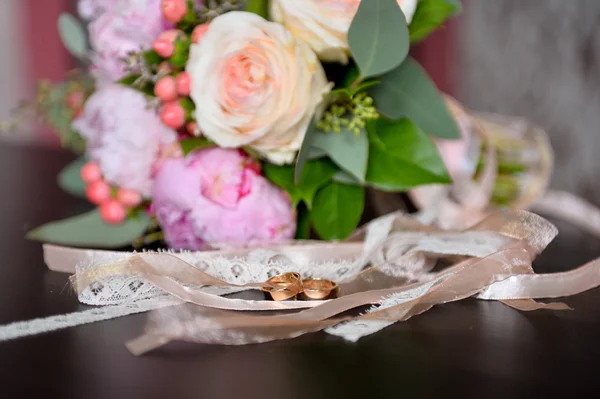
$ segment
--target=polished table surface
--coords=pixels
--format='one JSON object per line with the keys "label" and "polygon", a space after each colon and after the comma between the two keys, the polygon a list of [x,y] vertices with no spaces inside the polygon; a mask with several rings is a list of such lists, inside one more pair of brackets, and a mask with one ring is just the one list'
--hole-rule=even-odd
{"label": "polished table surface", "polygon": [[[378,398],[462,396],[467,397],[600,397],[600,288],[566,300],[575,310],[559,312],[550,311],[518,312],[498,303],[470,300],[436,307],[424,314],[353,343],[323,333],[311,334],[293,340],[237,347],[231,347],[173,343],[142,357],[132,357],[123,344],[140,333],[144,323],[144,315],[132,316],[0,344],[0,398],[83,398],[87,399],[148,398],[285,398],[334,398],[341,397]],[[42,223],[84,211],[88,205],[61,192],[55,182],[56,173],[74,157],[65,152],[0,143],[0,320],[0,324],[86,309],[67,286],[67,275],[48,271],[42,261],[41,244],[23,239],[26,231]],[[570,269],[600,255],[600,241],[564,224],[557,224],[562,233],[534,265],[538,272],[551,272]]]}

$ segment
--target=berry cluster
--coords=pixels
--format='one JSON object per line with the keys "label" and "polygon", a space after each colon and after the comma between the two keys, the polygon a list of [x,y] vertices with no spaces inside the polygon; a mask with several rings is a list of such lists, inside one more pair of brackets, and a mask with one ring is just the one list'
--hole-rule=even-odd
{"label": "berry cluster", "polygon": [[143,200],[142,195],[137,191],[121,188],[115,190],[103,179],[101,170],[97,162],[91,161],[83,166],[81,170],[81,177],[86,185],[86,196],[89,201],[99,206],[100,214],[104,221],[110,224],[120,224],[126,219],[128,210],[137,207],[142,204]]}
{"label": "berry cluster", "polygon": [[[164,32],[154,42],[152,46],[157,55],[166,61],[161,62],[158,69],[159,77],[154,86],[154,94],[162,103],[160,118],[165,125],[176,130],[185,128],[190,135],[199,135],[197,124],[193,120],[191,113],[194,107],[189,97],[191,90],[190,76],[183,69],[187,60],[190,44],[199,42],[208,29],[208,24],[201,24],[186,32],[181,29],[171,29]],[[172,23],[181,25],[183,19],[196,19],[193,5],[183,0],[162,0],[161,7],[164,18]]]}

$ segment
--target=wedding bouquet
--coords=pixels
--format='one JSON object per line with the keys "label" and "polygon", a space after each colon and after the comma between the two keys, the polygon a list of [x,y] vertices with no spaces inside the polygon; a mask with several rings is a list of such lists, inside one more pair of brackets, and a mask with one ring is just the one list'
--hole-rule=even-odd
{"label": "wedding bouquet", "polygon": [[366,188],[399,193],[424,185],[451,183],[450,174],[439,151],[465,133],[448,107],[449,100],[441,95],[420,65],[408,55],[411,44],[421,40],[461,8],[457,0],[79,0],[78,9],[83,22],[70,15],[62,15],[58,23],[65,46],[80,60],[86,71],[70,75],[63,84],[42,86],[39,107],[60,135],[65,146],[83,153],[83,157],[61,172],[58,182],[71,193],[85,196],[98,208],[86,214],[40,227],[29,234],[30,238],[61,244],[108,248],[164,241],[172,249],[201,249],[210,244],[229,243],[246,245],[308,237],[312,233],[325,240],[342,240],[357,228],[363,212]]}
{"label": "wedding bouquet", "polygon": [[[131,352],[140,355],[174,340],[237,345],[292,338],[320,330],[354,341],[442,304],[471,297],[499,301],[518,310],[569,309],[563,302],[541,303],[536,299],[568,297],[600,286],[600,258],[564,273],[536,274],[531,264],[559,232],[549,221],[525,210],[533,208],[567,220],[600,237],[600,210],[573,194],[546,190],[553,167],[552,149],[544,131],[523,119],[472,113],[439,93],[422,68],[408,55],[410,44],[420,40],[461,8],[455,0],[80,0],[79,12],[88,25],[87,31],[73,16],[63,15],[58,23],[66,46],[89,68],[57,85],[42,85],[36,106],[61,135],[64,145],[85,155],[59,175],[59,183],[71,193],[84,195],[99,208],[80,216],[42,226],[29,234],[30,238],[87,249],[44,244],[44,258],[49,269],[72,273],[71,281],[80,302],[97,308],[0,326],[1,341],[152,310],[144,334],[127,344]],[[366,189],[380,193],[407,191],[419,212],[409,215],[394,208],[356,230],[364,210]],[[191,251],[106,251],[97,248],[140,246],[162,240],[171,248]],[[247,300],[227,295],[249,290],[261,290],[261,297]],[[291,240],[313,234],[336,243]]]}

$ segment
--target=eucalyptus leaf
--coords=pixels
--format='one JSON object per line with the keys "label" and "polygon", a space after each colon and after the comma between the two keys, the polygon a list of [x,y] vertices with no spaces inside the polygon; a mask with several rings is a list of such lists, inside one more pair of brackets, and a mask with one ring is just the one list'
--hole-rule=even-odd
{"label": "eucalyptus leaf", "polygon": [[364,187],[360,186],[343,184],[334,182],[322,188],[317,194],[315,198],[311,215],[311,220],[314,228],[320,238],[327,240],[337,240],[344,239],[350,235],[356,228],[359,224],[364,207]]}
{"label": "eucalyptus leaf", "polygon": [[313,147],[312,146],[308,152],[307,159],[316,159],[326,157],[328,156],[327,152],[319,148]]}
{"label": "eucalyptus leaf", "polygon": [[86,198],[85,192],[86,186],[80,175],[80,170],[86,162],[86,158],[81,157],[66,166],[58,175],[57,180],[60,187],[68,193],[74,196]]}
{"label": "eucalyptus leaf", "polygon": [[370,122],[367,127],[370,141],[370,151],[367,175],[367,182],[376,188],[386,191],[404,191],[420,185],[433,184],[446,184],[451,182],[441,157],[433,141],[417,126],[409,120],[404,118],[398,121],[393,121],[380,117],[377,121]]}
{"label": "eucalyptus leaf", "polygon": [[454,1],[446,0],[419,0],[416,10],[409,27],[411,42],[417,42],[424,39],[433,31],[442,25],[446,19],[450,17],[458,11],[460,5],[450,4]]}
{"label": "eucalyptus leaf", "polygon": [[333,175],[332,180],[335,182],[347,184],[358,185],[362,185],[363,183],[354,177],[354,176],[343,170],[339,170]]}
{"label": "eucalyptus leaf", "polygon": [[298,183],[303,172],[304,167],[311,151],[313,141],[314,137],[317,132],[317,124],[318,122],[316,117],[314,117],[308,127],[300,149],[297,156],[296,160],[294,176],[294,181]]}
{"label": "eucalyptus leaf", "polygon": [[100,248],[121,248],[127,246],[146,231],[150,224],[150,219],[144,214],[140,214],[134,219],[128,219],[123,224],[117,225],[109,225],[104,222],[101,217],[97,209],[87,213],[63,220],[52,222],[42,226],[26,234],[28,239],[57,244],[81,247]]}
{"label": "eucalyptus leaf", "polygon": [[355,132],[343,129],[340,133],[335,132],[325,133],[321,131],[315,132],[312,141],[312,146],[328,154],[331,159],[341,168],[353,175],[359,181],[364,182],[367,166],[367,162],[369,154],[368,149],[369,145],[367,136],[365,131],[362,128],[358,136]]}
{"label": "eucalyptus leaf", "polygon": [[348,32],[348,41],[352,55],[359,67],[362,78],[366,78],[380,75],[392,70],[402,63],[408,54],[410,44],[408,27],[405,16],[396,0],[370,0],[361,2]]}
{"label": "eucalyptus leaf", "polygon": [[212,147],[216,146],[214,143],[203,137],[191,137],[193,138],[188,138],[181,141],[180,140],[180,144],[183,154],[186,155],[195,150]]}
{"label": "eucalyptus leaf", "polygon": [[418,63],[411,58],[407,58],[403,64],[394,70],[380,77],[381,84],[374,87],[369,91],[379,112],[392,119],[398,119],[402,117],[408,117],[422,129],[429,134],[436,137],[447,139],[456,139],[461,137],[460,131],[441,94],[427,74]]}
{"label": "eucalyptus leaf", "polygon": [[266,19],[268,18],[269,12],[269,0],[248,0],[245,7],[245,11],[254,13],[259,15]]}
{"label": "eucalyptus leaf", "polygon": [[68,13],[64,13],[59,16],[58,25],[59,34],[66,49],[75,57],[81,59],[87,59],[88,56],[87,51],[88,49],[86,32],[84,27],[76,17]]}

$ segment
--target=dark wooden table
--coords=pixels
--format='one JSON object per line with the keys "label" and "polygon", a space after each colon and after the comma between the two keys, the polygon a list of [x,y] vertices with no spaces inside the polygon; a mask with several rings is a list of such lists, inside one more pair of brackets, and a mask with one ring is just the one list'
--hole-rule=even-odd
{"label": "dark wooden table", "polygon": [[[87,399],[148,398],[269,398],[302,399],[347,397],[378,398],[461,396],[472,397],[600,397],[600,293],[599,289],[566,300],[576,310],[565,312],[540,311],[523,314],[498,303],[471,300],[440,306],[405,323],[397,324],[354,344],[322,333],[308,335],[293,340],[239,347],[225,347],[174,343],[143,357],[134,357],[125,349],[124,342],[139,335],[144,322],[143,314],[0,344],[0,398],[83,398]],[[0,144],[0,324],[85,309],[67,287],[67,275],[48,271],[42,262],[41,244],[24,240],[23,233],[36,225],[85,210],[88,205],[61,192],[55,184],[56,173],[73,157],[61,151]],[[539,272],[566,270],[600,255],[600,241],[561,223],[561,235],[535,264]]]}

